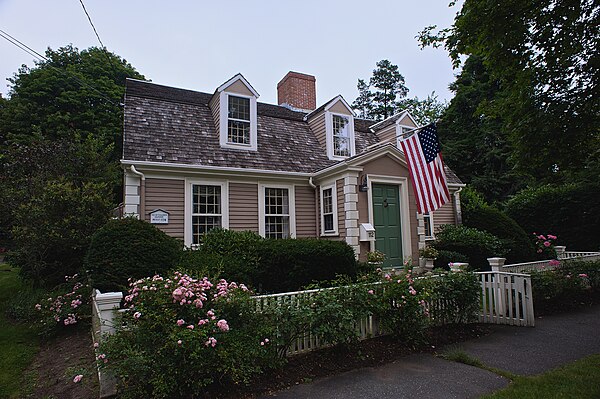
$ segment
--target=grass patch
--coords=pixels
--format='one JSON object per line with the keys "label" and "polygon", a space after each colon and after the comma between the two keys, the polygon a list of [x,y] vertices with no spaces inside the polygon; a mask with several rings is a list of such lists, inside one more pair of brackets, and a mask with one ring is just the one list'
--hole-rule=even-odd
{"label": "grass patch", "polygon": [[486,399],[501,399],[508,398],[531,399],[546,399],[562,398],[593,399],[600,398],[600,355],[596,354],[537,376],[520,377],[516,377],[508,388],[484,397]]}
{"label": "grass patch", "polygon": [[28,325],[15,323],[7,319],[6,314],[7,306],[12,297],[27,288],[18,275],[18,270],[6,264],[0,264],[0,398],[17,398],[21,392],[24,371],[31,363],[39,349],[38,336],[34,328]]}
{"label": "grass patch", "polygon": [[485,365],[483,362],[467,353],[458,346],[454,346],[447,349],[442,353],[437,356],[446,360],[457,362],[486,370],[494,373],[511,380],[515,380],[518,376],[510,372]]}

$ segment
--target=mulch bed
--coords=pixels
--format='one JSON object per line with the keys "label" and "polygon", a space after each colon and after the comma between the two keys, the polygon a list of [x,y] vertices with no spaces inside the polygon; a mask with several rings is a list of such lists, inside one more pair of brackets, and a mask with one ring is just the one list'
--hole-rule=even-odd
{"label": "mulch bed", "polygon": [[[27,371],[28,379],[33,382],[30,393],[26,398],[42,398],[77,399],[98,398],[99,388],[92,340],[89,326],[83,326],[67,335],[61,335],[42,343],[40,351]],[[72,378],[81,373],[85,377],[78,383],[74,383]]]}

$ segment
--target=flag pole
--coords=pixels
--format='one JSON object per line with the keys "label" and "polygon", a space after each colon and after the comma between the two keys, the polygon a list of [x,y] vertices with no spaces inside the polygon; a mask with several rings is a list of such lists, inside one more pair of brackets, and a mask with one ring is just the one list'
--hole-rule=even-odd
{"label": "flag pole", "polygon": [[[421,130],[431,125],[434,125],[438,122],[436,121],[435,121],[424,126],[412,129],[404,133],[402,133],[398,135],[396,135],[396,139],[400,138],[404,138],[404,139],[413,134],[420,130]],[[408,136],[407,137],[403,137],[406,136]]]}

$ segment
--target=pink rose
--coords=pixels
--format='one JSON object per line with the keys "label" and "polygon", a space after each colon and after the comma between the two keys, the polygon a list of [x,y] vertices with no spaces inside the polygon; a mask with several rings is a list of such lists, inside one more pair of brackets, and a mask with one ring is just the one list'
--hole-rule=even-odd
{"label": "pink rose", "polygon": [[374,294],[374,291],[372,290],[368,290],[368,293],[372,295]]}
{"label": "pink rose", "polygon": [[228,324],[226,320],[225,320],[222,319],[217,322],[217,327],[223,331],[225,332],[229,330],[229,328]]}
{"label": "pink rose", "polygon": [[177,343],[180,347],[182,344],[182,340],[178,340]]}
{"label": "pink rose", "polygon": [[141,317],[141,313],[139,312],[135,312],[133,316],[133,318],[137,320],[138,319]]}
{"label": "pink rose", "polygon": [[546,241],[542,244],[546,247],[552,246],[550,245],[552,244],[548,241]]}
{"label": "pink rose", "polygon": [[179,319],[178,321],[177,319],[177,325],[179,326],[181,326],[186,323],[185,322],[183,319]]}
{"label": "pink rose", "polygon": [[193,330],[195,326],[192,324],[191,324],[187,326],[187,329]]}
{"label": "pink rose", "polygon": [[83,376],[84,375],[78,374],[80,375],[76,375],[73,380],[74,383],[78,383],[82,380]]}

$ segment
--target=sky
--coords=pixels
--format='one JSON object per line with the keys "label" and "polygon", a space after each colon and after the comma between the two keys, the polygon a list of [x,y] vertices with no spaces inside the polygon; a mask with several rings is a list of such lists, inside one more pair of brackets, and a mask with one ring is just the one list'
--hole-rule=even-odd
{"label": "sky", "polygon": [[[317,106],[340,94],[350,103],[357,97],[356,79],[370,77],[377,61],[387,59],[398,66],[410,91],[408,97],[426,98],[434,90],[440,100],[449,100],[453,96],[447,87],[455,78],[449,57],[443,49],[420,49],[415,36],[427,25],[449,26],[460,6],[449,7],[446,0],[301,1],[226,1],[82,0],[102,41],[109,50],[124,58],[148,79],[159,84],[212,93],[219,86],[237,73],[242,73],[260,95],[259,102],[277,103],[276,85],[289,70],[315,75],[317,82]],[[39,53],[70,44],[81,50],[99,44],[79,0],[0,0],[0,28]],[[9,83],[5,79],[13,75],[23,63],[32,67],[34,58],[0,37],[0,93],[7,98]]]}

